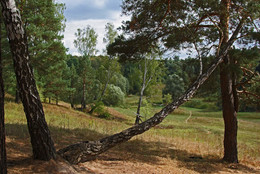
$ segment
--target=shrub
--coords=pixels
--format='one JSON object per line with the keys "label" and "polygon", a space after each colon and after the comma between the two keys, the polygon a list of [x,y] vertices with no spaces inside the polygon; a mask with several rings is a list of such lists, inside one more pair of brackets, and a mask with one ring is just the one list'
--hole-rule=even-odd
{"label": "shrub", "polygon": [[188,107],[200,109],[204,109],[208,111],[218,111],[219,109],[217,105],[215,104],[217,103],[209,102],[204,102],[201,100],[197,99],[193,99],[183,104],[183,106]]}
{"label": "shrub", "polygon": [[104,106],[103,102],[101,101],[98,102],[93,105],[91,110],[90,113],[91,115],[93,112],[95,113],[99,116],[97,117],[108,119],[112,116],[107,112],[107,111]]}
{"label": "shrub", "polygon": [[121,88],[112,84],[109,84],[106,91],[104,96],[103,99],[104,104],[109,106],[111,105],[116,106],[114,105],[119,105],[124,104],[125,99],[125,95],[122,91]]}

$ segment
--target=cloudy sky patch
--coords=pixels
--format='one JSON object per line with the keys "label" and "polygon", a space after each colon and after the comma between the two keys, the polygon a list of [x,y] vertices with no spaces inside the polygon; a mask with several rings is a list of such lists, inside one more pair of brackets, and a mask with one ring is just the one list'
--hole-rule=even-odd
{"label": "cloudy sky patch", "polygon": [[83,28],[89,25],[94,28],[98,36],[98,40],[97,49],[99,50],[98,54],[102,54],[102,50],[105,49],[105,45],[103,42],[103,38],[105,34],[105,25],[109,22],[115,25],[115,29],[122,25],[120,23],[128,18],[125,16],[121,16],[121,10],[120,6],[122,1],[120,0],[56,0],[56,2],[61,3],[66,3],[66,9],[64,14],[67,20],[66,23],[66,27],[64,35],[64,43],[66,48],[69,48],[69,53],[74,55],[78,55],[78,51],[74,46],[73,41],[76,39],[74,34],[78,28]]}

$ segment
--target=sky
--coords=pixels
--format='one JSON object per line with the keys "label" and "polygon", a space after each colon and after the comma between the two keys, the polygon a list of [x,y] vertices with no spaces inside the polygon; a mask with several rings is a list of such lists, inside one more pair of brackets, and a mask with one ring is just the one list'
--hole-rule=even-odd
{"label": "sky", "polygon": [[66,26],[64,34],[64,38],[63,40],[65,47],[69,49],[68,53],[75,55],[79,55],[78,51],[74,46],[73,41],[76,39],[74,35],[78,28],[82,29],[88,25],[90,25],[95,30],[98,35],[98,42],[96,47],[99,51],[98,54],[102,54],[102,50],[105,49],[105,45],[103,42],[103,38],[105,34],[105,25],[109,22],[115,25],[115,29],[121,26],[122,21],[129,18],[121,15],[121,6],[122,0],[56,0],[57,3],[65,3],[66,7],[64,14],[66,19]]}

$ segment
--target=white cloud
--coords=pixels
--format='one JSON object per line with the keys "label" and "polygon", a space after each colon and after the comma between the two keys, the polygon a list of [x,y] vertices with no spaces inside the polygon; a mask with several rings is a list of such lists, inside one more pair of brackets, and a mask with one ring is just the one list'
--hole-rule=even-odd
{"label": "white cloud", "polygon": [[74,34],[78,28],[83,28],[89,25],[95,30],[98,35],[98,39],[97,48],[99,50],[98,54],[102,54],[103,49],[105,49],[105,45],[103,42],[103,38],[105,34],[105,25],[109,22],[114,24],[115,26],[115,28],[117,28],[121,25],[122,21],[127,19],[126,17],[122,17],[120,16],[120,12],[115,11],[111,11],[111,12],[112,13],[108,14],[110,19],[92,19],[73,21],[69,21],[66,23],[66,27],[64,35],[64,39],[63,41],[66,48],[69,48],[69,53],[73,55],[78,55],[78,51],[77,50],[74,46],[73,41],[77,38],[75,38]]}
{"label": "white cloud", "polygon": [[107,0],[56,0],[56,2],[61,3],[65,3],[68,8],[72,8],[82,5],[86,5],[87,3],[89,7],[90,6],[98,8],[104,8],[106,4],[109,1]]}
{"label": "white cloud", "polygon": [[105,7],[106,4],[108,0],[93,0],[95,1],[92,0],[93,3],[94,1],[94,4],[97,8],[101,8]]}

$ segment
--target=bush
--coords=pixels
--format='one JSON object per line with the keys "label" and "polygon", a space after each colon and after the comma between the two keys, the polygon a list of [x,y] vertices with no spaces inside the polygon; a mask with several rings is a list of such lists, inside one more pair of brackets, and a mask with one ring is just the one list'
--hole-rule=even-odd
{"label": "bush", "polygon": [[129,91],[129,83],[128,79],[123,76],[122,74],[117,73],[112,77],[111,82],[111,84],[116,85],[114,86],[120,87],[121,91],[125,93],[126,95]]}
{"label": "bush", "polygon": [[208,111],[218,111],[219,109],[219,107],[215,104],[217,103],[207,102],[203,102],[202,100],[196,99],[192,99],[194,100],[191,100],[183,104],[183,106],[187,107],[200,109],[204,109]]}
{"label": "bush", "polygon": [[104,106],[103,102],[100,101],[98,102],[93,105],[91,110],[90,113],[91,115],[94,111],[98,116],[98,117],[108,119],[112,116],[107,112],[107,111]]}
{"label": "bush", "polygon": [[125,95],[122,91],[121,88],[112,84],[109,84],[106,91],[104,96],[103,99],[104,104],[109,106],[111,105],[116,106],[114,105],[119,105],[124,104],[125,99]]}

